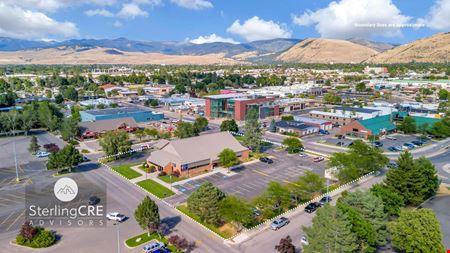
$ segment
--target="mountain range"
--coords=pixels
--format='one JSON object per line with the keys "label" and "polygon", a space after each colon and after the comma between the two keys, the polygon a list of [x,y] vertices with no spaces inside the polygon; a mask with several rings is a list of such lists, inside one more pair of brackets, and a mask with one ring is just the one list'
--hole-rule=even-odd
{"label": "mountain range", "polygon": [[127,64],[236,64],[269,63],[356,63],[366,62],[371,63],[422,62],[450,62],[450,33],[439,33],[433,36],[402,45],[375,42],[357,38],[346,40],[337,40],[316,38],[298,39],[280,39],[266,40],[237,44],[219,42],[200,44],[170,41],[161,42],[155,41],[137,41],[124,38],[110,39],[84,39],[60,41],[34,41],[0,37],[0,64],[118,64],[122,63]]}

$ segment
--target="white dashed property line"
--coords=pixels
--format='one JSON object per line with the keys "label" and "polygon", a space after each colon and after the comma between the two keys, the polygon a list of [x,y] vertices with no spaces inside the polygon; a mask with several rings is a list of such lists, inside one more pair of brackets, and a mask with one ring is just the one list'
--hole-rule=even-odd
{"label": "white dashed property line", "polygon": [[[194,219],[176,208],[175,206],[169,203],[155,195],[136,183],[134,183],[129,179],[124,176],[118,172],[112,169],[112,167],[102,162],[103,159],[106,159],[114,156],[115,157],[121,155],[125,153],[119,153],[120,154],[106,156],[98,159],[98,162],[123,178],[133,184],[139,187],[141,190],[164,203],[166,205],[174,209],[185,217],[201,226],[225,242],[226,239],[221,236],[217,233]],[[138,149],[135,149],[126,153],[131,153],[142,150],[142,148]]]}

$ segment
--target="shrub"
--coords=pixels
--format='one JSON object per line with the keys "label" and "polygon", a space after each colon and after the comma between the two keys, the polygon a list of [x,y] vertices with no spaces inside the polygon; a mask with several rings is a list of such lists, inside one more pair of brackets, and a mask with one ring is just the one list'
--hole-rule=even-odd
{"label": "shrub", "polygon": [[152,165],[152,167],[151,165],[149,169],[150,173],[152,173],[156,171],[156,167]]}
{"label": "shrub", "polygon": [[74,146],[78,145],[79,143],[79,142],[75,140],[72,140],[68,141],[68,143]]}
{"label": "shrub", "polygon": [[81,152],[81,153],[85,154],[90,153],[90,151],[86,149],[82,149]]}
{"label": "shrub", "polygon": [[32,227],[28,221],[22,227],[20,233],[16,237],[16,244],[34,248],[44,248],[48,247],[52,245],[56,242],[56,238],[53,232],[40,227]]}

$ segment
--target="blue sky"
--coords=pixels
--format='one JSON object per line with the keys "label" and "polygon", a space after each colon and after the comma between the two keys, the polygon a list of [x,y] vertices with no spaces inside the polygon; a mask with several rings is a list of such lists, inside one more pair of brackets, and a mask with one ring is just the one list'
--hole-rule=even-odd
{"label": "blue sky", "polygon": [[298,0],[124,0],[0,0],[0,36],[28,39],[55,39],[59,40],[75,38],[114,38],[123,37],[136,40],[175,41],[190,41],[194,43],[202,43],[220,41],[239,43],[261,39],[318,37],[340,39],[359,37],[379,41],[403,43],[444,31],[450,31],[450,0],[338,0],[334,1],[316,0],[312,1]]}

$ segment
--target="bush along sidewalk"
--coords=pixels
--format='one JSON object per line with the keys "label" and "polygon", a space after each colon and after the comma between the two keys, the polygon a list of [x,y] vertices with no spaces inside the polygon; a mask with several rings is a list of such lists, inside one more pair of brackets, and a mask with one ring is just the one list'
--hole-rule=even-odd
{"label": "bush along sidewalk", "polygon": [[45,248],[49,247],[53,245],[57,242],[55,234],[53,231],[46,230],[41,227],[37,227],[32,226],[30,222],[26,221],[22,226],[20,231],[16,238],[15,243],[18,245],[24,246],[32,248]]}

